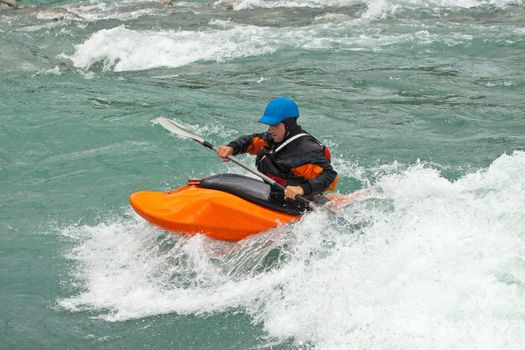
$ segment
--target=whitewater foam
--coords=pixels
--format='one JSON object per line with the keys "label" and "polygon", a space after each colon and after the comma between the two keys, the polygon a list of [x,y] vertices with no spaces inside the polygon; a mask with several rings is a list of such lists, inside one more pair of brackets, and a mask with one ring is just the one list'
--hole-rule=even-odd
{"label": "whitewater foam", "polygon": [[522,317],[525,305],[522,296],[525,289],[523,254],[525,250],[525,185],[523,176],[518,175],[525,169],[525,153],[519,152],[511,156],[502,156],[486,170],[471,174],[453,183],[441,177],[438,171],[419,165],[398,174],[384,176],[376,185],[393,204],[392,211],[377,210],[373,215],[374,223],[365,229],[365,235],[351,245],[337,244],[338,248],[324,260],[314,261],[312,268],[303,270],[300,276],[290,279],[282,294],[267,304],[271,314],[262,318],[269,333],[310,342],[324,349],[349,348],[479,348],[483,349],[518,348],[525,338],[521,330],[525,325]]}
{"label": "whitewater foam", "polygon": [[240,26],[224,31],[211,30],[203,32],[181,31],[136,31],[120,26],[115,28],[101,30],[91,35],[91,37],[82,44],[76,45],[75,53],[71,56],[63,56],[72,60],[75,66],[81,68],[89,68],[97,62],[103,62],[103,70],[126,71],[140,70],[158,67],[180,67],[194,62],[210,60],[220,62],[230,59],[274,52],[272,45],[261,44],[264,36],[265,29],[252,26]]}
{"label": "whitewater foam", "polygon": [[238,11],[257,8],[297,8],[306,7],[313,8],[336,7],[350,7],[358,1],[352,0],[304,0],[300,1],[278,0],[271,1],[261,0],[219,0],[214,3],[215,6],[224,6],[232,9]]}
{"label": "whitewater foam", "polygon": [[379,51],[392,45],[398,45],[406,42],[421,45],[426,45],[437,42],[449,46],[464,45],[475,39],[472,35],[454,31],[447,36],[423,31],[402,34],[383,32],[377,29],[357,26],[350,20],[333,23],[317,23],[306,27],[286,28],[263,27],[233,23],[229,21],[212,21],[209,28],[204,31],[141,31],[129,29],[124,26],[101,30],[94,33],[84,42],[75,46],[75,52],[69,56],[64,54],[60,57],[70,59],[77,68],[88,69],[97,64],[101,64],[104,71],[111,70],[116,72],[142,70],[161,67],[179,67],[202,61],[226,62],[230,60],[273,53],[278,50],[296,49],[319,50]]}
{"label": "whitewater foam", "polygon": [[214,241],[203,236],[186,237],[172,236],[151,227],[135,216],[128,216],[95,226],[72,226],[63,231],[63,235],[76,240],[76,247],[67,254],[76,262],[71,282],[83,286],[78,294],[58,301],[58,305],[70,311],[87,310],[109,321],[117,321],[169,313],[197,315],[243,309],[274,338],[284,341],[292,338],[298,344],[309,344],[322,349],[359,348],[390,349],[394,348],[433,349],[493,348],[519,349],[524,342],[525,282],[525,152],[517,151],[510,155],[502,155],[487,168],[468,174],[453,182],[443,178],[437,170],[425,164],[419,164],[400,170],[396,164],[375,180],[374,189],[382,193],[382,198],[358,202],[344,209],[343,215],[352,222],[361,222],[358,227],[340,226],[322,213],[316,212],[307,215],[300,221],[247,239],[236,244]]}
{"label": "whitewater foam", "polygon": [[[246,298],[256,298],[261,288],[271,290],[277,278],[263,279],[255,272],[264,266],[265,253],[279,245],[280,228],[244,241],[239,245],[209,239],[204,236],[183,237],[167,234],[152,227],[136,215],[130,214],[124,218],[93,226],[71,226],[62,231],[63,236],[79,245],[66,255],[78,264],[79,269],[72,273],[72,285],[82,285],[79,295],[57,301],[59,306],[74,312],[85,310],[98,311],[111,310],[97,316],[109,321],[117,321],[175,312],[180,314],[216,312],[240,304]],[[237,278],[244,271],[248,271],[248,278]]]}
{"label": "whitewater foam", "polygon": [[500,8],[504,8],[513,5],[524,5],[518,0],[429,0],[366,0],[362,1],[358,0],[316,0],[294,1],[272,0],[219,0],[214,3],[215,6],[223,6],[237,11],[241,11],[258,8],[300,8],[304,7],[315,8],[333,8],[350,7],[356,5],[365,5],[366,9],[362,14],[362,18],[368,19],[384,17],[401,9],[429,9],[434,10],[445,9],[465,9],[483,6],[490,6]]}
{"label": "whitewater foam", "polygon": [[427,9],[436,12],[438,12],[444,9],[467,9],[484,6],[489,6],[499,8],[505,8],[514,5],[520,5],[519,0],[458,0],[432,0],[428,1],[416,0],[368,0],[366,3],[366,10],[362,15],[362,19],[370,19],[383,18],[400,10],[406,9],[410,10]]}
{"label": "whitewater foam", "polygon": [[133,1],[120,1],[116,3],[94,2],[68,4],[62,7],[69,12],[75,15],[80,19],[91,22],[95,21],[111,19],[117,19],[123,21],[130,21],[144,16],[153,15],[160,17],[166,15],[165,11],[161,10],[164,8],[156,1],[147,1],[143,2]]}

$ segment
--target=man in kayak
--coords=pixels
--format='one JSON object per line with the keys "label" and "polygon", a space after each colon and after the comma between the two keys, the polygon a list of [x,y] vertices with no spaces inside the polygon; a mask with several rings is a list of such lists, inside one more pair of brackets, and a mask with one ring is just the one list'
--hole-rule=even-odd
{"label": "man in kayak", "polygon": [[337,173],[332,169],[329,150],[312,136],[304,131],[296,122],[299,115],[299,109],[295,102],[291,99],[283,97],[276,97],[269,102],[259,122],[269,125],[267,132],[242,136],[226,145],[217,147],[216,154],[227,162],[227,156],[245,153],[256,155],[256,165],[258,170],[285,187],[284,198],[282,193],[272,192],[272,197],[280,201],[285,200],[294,200],[297,195],[303,195],[314,201],[323,191],[335,189],[338,178]]}

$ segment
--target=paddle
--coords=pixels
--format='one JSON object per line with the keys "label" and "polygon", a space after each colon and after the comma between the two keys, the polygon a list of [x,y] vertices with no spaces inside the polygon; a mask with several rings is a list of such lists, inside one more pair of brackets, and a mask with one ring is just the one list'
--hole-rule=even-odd
{"label": "paddle", "polygon": [[[212,150],[216,150],[218,148],[200,136],[188,130],[171,120],[163,117],[159,117],[151,121],[156,122],[169,131],[182,137],[191,139]],[[284,192],[285,187],[278,183],[274,180],[256,170],[249,167],[236,160],[233,156],[228,156],[228,160],[229,160],[253,174],[259,177],[266,182]],[[297,194],[296,199],[308,206],[309,209],[321,208],[331,214],[336,214],[336,212],[329,208],[318,204],[309,200],[303,196]]]}

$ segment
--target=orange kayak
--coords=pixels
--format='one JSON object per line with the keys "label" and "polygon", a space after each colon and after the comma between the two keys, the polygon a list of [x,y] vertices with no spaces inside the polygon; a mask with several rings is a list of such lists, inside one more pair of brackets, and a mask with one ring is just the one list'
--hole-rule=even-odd
{"label": "orange kayak", "polygon": [[144,191],[134,193],[130,197],[130,204],[138,214],[151,223],[164,229],[183,234],[193,234],[202,233],[212,238],[231,241],[241,240],[246,237],[291,221],[299,219],[302,212],[296,208],[286,208],[269,200],[270,186],[258,180],[235,174],[224,174],[209,177],[198,181],[191,181],[185,186],[166,192]]}

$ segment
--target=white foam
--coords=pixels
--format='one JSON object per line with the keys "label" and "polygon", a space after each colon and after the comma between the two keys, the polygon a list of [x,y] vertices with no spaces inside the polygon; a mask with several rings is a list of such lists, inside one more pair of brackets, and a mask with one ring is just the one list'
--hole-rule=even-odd
{"label": "white foam", "polygon": [[302,0],[298,1],[280,0],[275,0],[271,1],[265,0],[219,0],[214,3],[215,6],[225,6],[237,11],[258,8],[275,8],[279,7],[286,8],[297,8],[306,7],[313,8],[336,7],[346,7],[351,6],[357,2],[356,0]]}
{"label": "white foam", "polygon": [[63,55],[59,57],[71,59],[75,67],[89,69],[96,64],[101,64],[103,70],[126,71],[142,70],[160,67],[178,67],[201,61],[209,61],[222,62],[239,58],[262,55],[288,49],[321,50],[329,49],[378,51],[386,47],[412,41],[421,45],[439,42],[449,46],[462,45],[472,40],[474,36],[452,32],[447,36],[421,31],[414,33],[399,34],[395,33],[378,33],[373,29],[357,26],[350,20],[334,23],[318,23],[310,26],[294,28],[275,28],[236,24],[228,21],[212,21],[209,28],[204,31],[139,31],[128,29],[123,26],[98,31],[94,33],[84,42],[75,46],[75,51],[71,56]]}
{"label": "white foam", "polygon": [[303,7],[316,8],[329,8],[348,7],[365,3],[367,9],[362,17],[367,18],[373,18],[380,17],[393,12],[401,8],[408,8],[415,9],[420,8],[427,9],[450,8],[448,9],[461,8],[469,8],[481,6],[493,6],[503,8],[512,5],[518,5],[523,4],[518,0],[415,0],[367,0],[363,1],[357,0],[303,0],[299,1],[277,0],[219,0],[214,3],[215,6],[223,6],[238,11],[260,8],[299,8]]}
{"label": "white foam", "polygon": [[[204,236],[183,237],[165,233],[152,227],[135,214],[121,219],[115,219],[110,222],[92,226],[71,226],[62,231],[63,236],[78,243],[76,247],[67,256],[78,264],[77,269],[73,271],[71,285],[81,287],[78,295],[58,300],[57,305],[73,312],[84,310],[98,311],[100,317],[110,321],[117,321],[175,312],[181,314],[215,312],[235,307],[248,298],[257,298],[261,288],[269,289],[285,275],[279,272],[273,278],[262,278],[255,272],[263,263],[263,259],[268,251],[286,242],[278,229],[246,240],[237,245],[209,239]],[[237,277],[245,271],[243,280]]]}
{"label": "white foam", "polygon": [[467,9],[482,6],[490,6],[502,8],[512,5],[520,4],[519,0],[367,0],[366,2],[367,10],[362,14],[362,18],[368,19],[384,17],[401,9],[429,9],[434,11],[438,11],[442,9]]}
{"label": "white foam", "polygon": [[521,175],[525,169],[525,152],[517,152],[510,156],[504,155],[494,162],[489,169],[468,175],[453,184],[442,177],[436,170],[419,165],[398,174],[384,176],[377,185],[392,202],[392,210],[372,212],[373,224],[365,229],[365,235],[351,244],[344,244],[337,237],[337,248],[325,259],[315,261],[297,276],[291,277],[281,294],[267,304],[263,320],[270,334],[312,343],[324,349],[351,348],[376,348],[457,349],[468,348],[491,349],[497,348],[518,349],[525,339],[523,313],[525,302],[522,297],[525,287],[524,261],[525,243],[525,178]]}
{"label": "white foam", "polygon": [[[399,348],[422,349],[519,349],[524,342],[525,276],[525,152],[517,151],[510,155],[502,155],[487,168],[466,175],[454,182],[445,179],[433,167],[422,164],[400,168],[397,164],[386,168],[374,186],[384,198],[358,202],[346,208],[342,214],[351,222],[360,222],[361,229],[338,225],[322,213],[317,212],[306,215],[300,222],[256,236],[237,244],[218,242],[199,236],[184,238],[168,236],[132,216],[93,226],[73,226],[63,231],[64,236],[74,239],[77,246],[68,253],[75,262],[71,284],[77,283],[81,289],[75,295],[58,301],[59,306],[72,311],[87,310],[107,320],[116,321],[168,313],[196,315],[243,309],[273,337],[282,340],[292,339],[298,344],[310,344],[320,349],[362,348],[385,349]],[[266,267],[265,256],[276,248],[283,257]]]}
{"label": "white foam", "polygon": [[[63,6],[63,8],[85,21],[94,21],[112,19],[117,19],[123,21],[133,20],[148,15],[154,15],[158,17],[167,15],[158,5],[158,2],[150,1],[143,2],[127,1],[120,1],[115,3],[97,2],[74,3]],[[146,2],[153,2],[158,6],[145,7]],[[139,7],[134,3],[142,5]]]}
{"label": "white foam", "polygon": [[159,67],[180,67],[194,62],[210,60],[220,62],[230,59],[274,52],[274,47],[264,39],[267,29],[250,26],[239,26],[225,31],[211,29],[203,32],[181,31],[136,31],[121,26],[110,29],[105,29],[92,34],[90,38],[83,43],[76,46],[76,50],[72,56],[64,56],[71,59],[76,67],[87,69],[97,62],[103,62],[104,70],[125,71],[141,70]]}

